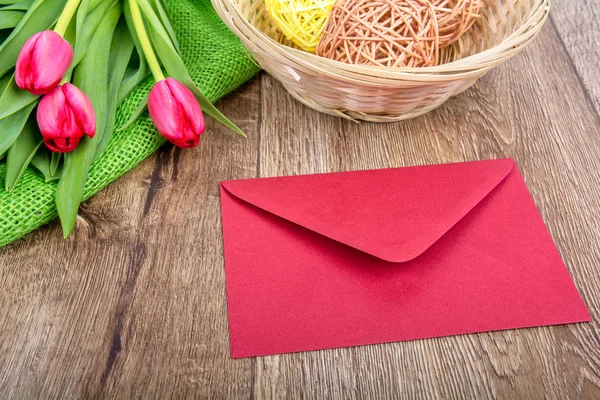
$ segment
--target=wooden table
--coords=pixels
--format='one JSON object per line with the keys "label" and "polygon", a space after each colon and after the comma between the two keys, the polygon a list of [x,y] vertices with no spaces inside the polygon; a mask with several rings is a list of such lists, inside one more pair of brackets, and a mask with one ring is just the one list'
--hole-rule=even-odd
{"label": "wooden table", "polygon": [[[555,0],[552,18],[538,38],[525,52],[491,72],[473,87],[430,114],[407,122],[383,125],[357,124],[315,112],[292,100],[279,83],[264,73],[218,104],[249,134],[245,141],[210,120],[207,135],[199,148],[187,152],[167,146],[82,206],[75,234],[63,241],[58,222],[0,250],[0,398],[185,398],[392,398],[600,398],[600,87],[598,72],[600,61],[600,15],[597,0]],[[595,321],[585,324],[527,329],[240,360],[229,359],[218,182],[227,179],[392,167],[513,156]]]}

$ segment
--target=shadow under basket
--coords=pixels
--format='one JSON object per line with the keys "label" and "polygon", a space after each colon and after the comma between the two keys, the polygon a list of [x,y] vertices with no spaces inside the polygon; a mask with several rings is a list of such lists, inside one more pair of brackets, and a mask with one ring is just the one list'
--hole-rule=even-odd
{"label": "shadow under basket", "polygon": [[439,106],[452,96],[460,93],[471,86],[488,71],[519,52],[535,38],[549,14],[549,0],[483,0],[480,19],[453,45],[440,50],[440,66],[416,68],[403,67],[397,68],[348,64],[317,56],[294,48],[270,19],[262,0],[212,0],[215,9],[225,23],[241,40],[263,69],[279,80],[291,95],[304,104],[318,111],[351,119],[378,122],[391,122],[412,118],[428,112]]}

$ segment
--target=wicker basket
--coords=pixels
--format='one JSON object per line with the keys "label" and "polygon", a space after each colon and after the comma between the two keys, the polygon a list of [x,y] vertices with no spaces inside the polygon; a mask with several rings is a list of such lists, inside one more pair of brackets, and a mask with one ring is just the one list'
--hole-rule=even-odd
{"label": "wicker basket", "polygon": [[392,68],[346,64],[321,57],[293,48],[271,21],[262,0],[212,0],[214,7],[223,20],[242,41],[260,65],[283,84],[290,94],[301,102],[318,111],[351,119],[379,122],[389,122],[412,118],[430,111],[439,106],[449,98],[467,89],[490,69],[518,53],[533,40],[547,18],[549,11],[549,0],[483,0],[482,16],[471,29],[454,44],[442,50],[440,66],[419,68]]}

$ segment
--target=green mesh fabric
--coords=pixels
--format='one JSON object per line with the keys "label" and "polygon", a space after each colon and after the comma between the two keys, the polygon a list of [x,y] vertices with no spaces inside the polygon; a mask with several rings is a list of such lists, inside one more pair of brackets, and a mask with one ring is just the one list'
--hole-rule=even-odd
{"label": "green mesh fabric", "polygon": [[[184,60],[193,79],[210,100],[214,101],[230,92],[252,77],[258,70],[239,41],[220,20],[208,0],[165,0],[165,4],[170,11]],[[0,247],[20,238],[57,217],[55,202],[56,183],[45,183],[42,175],[33,169],[29,168],[15,189],[10,194],[0,187]],[[148,116],[141,117],[132,127],[124,131],[115,133],[104,153],[91,167],[85,190],[85,200],[95,194],[122,175],[133,168],[160,147],[165,140],[158,134]],[[128,120],[152,86],[153,80],[149,79],[138,86],[119,108],[117,118],[117,127]],[[3,162],[0,166],[0,182],[4,182],[5,165]]]}

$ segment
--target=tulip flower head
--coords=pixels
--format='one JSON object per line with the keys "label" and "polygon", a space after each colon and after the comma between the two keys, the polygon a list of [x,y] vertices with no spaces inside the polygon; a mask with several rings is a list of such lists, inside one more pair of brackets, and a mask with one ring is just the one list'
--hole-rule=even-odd
{"label": "tulip flower head", "polygon": [[72,84],[67,83],[57,87],[49,93],[42,97],[37,110],[37,120],[45,145],[54,152],[69,152],[75,149],[83,136],[93,137],[96,131],[96,119],[93,107],[88,97],[78,88]]}
{"label": "tulip flower head", "polygon": [[22,89],[27,90],[36,95],[40,95],[48,93],[56,87],[61,81],[72,62],[73,58],[73,50],[71,46],[67,41],[54,31],[46,30],[36,34],[27,40],[20,52],[16,63],[15,80],[16,84]]}
{"label": "tulip flower head", "polygon": [[148,106],[150,115],[159,132],[168,140],[179,147],[186,148],[194,147],[199,144],[200,138],[205,129],[205,124],[201,108],[198,102],[190,90],[185,86],[173,78],[167,78],[156,83],[149,94]]}

